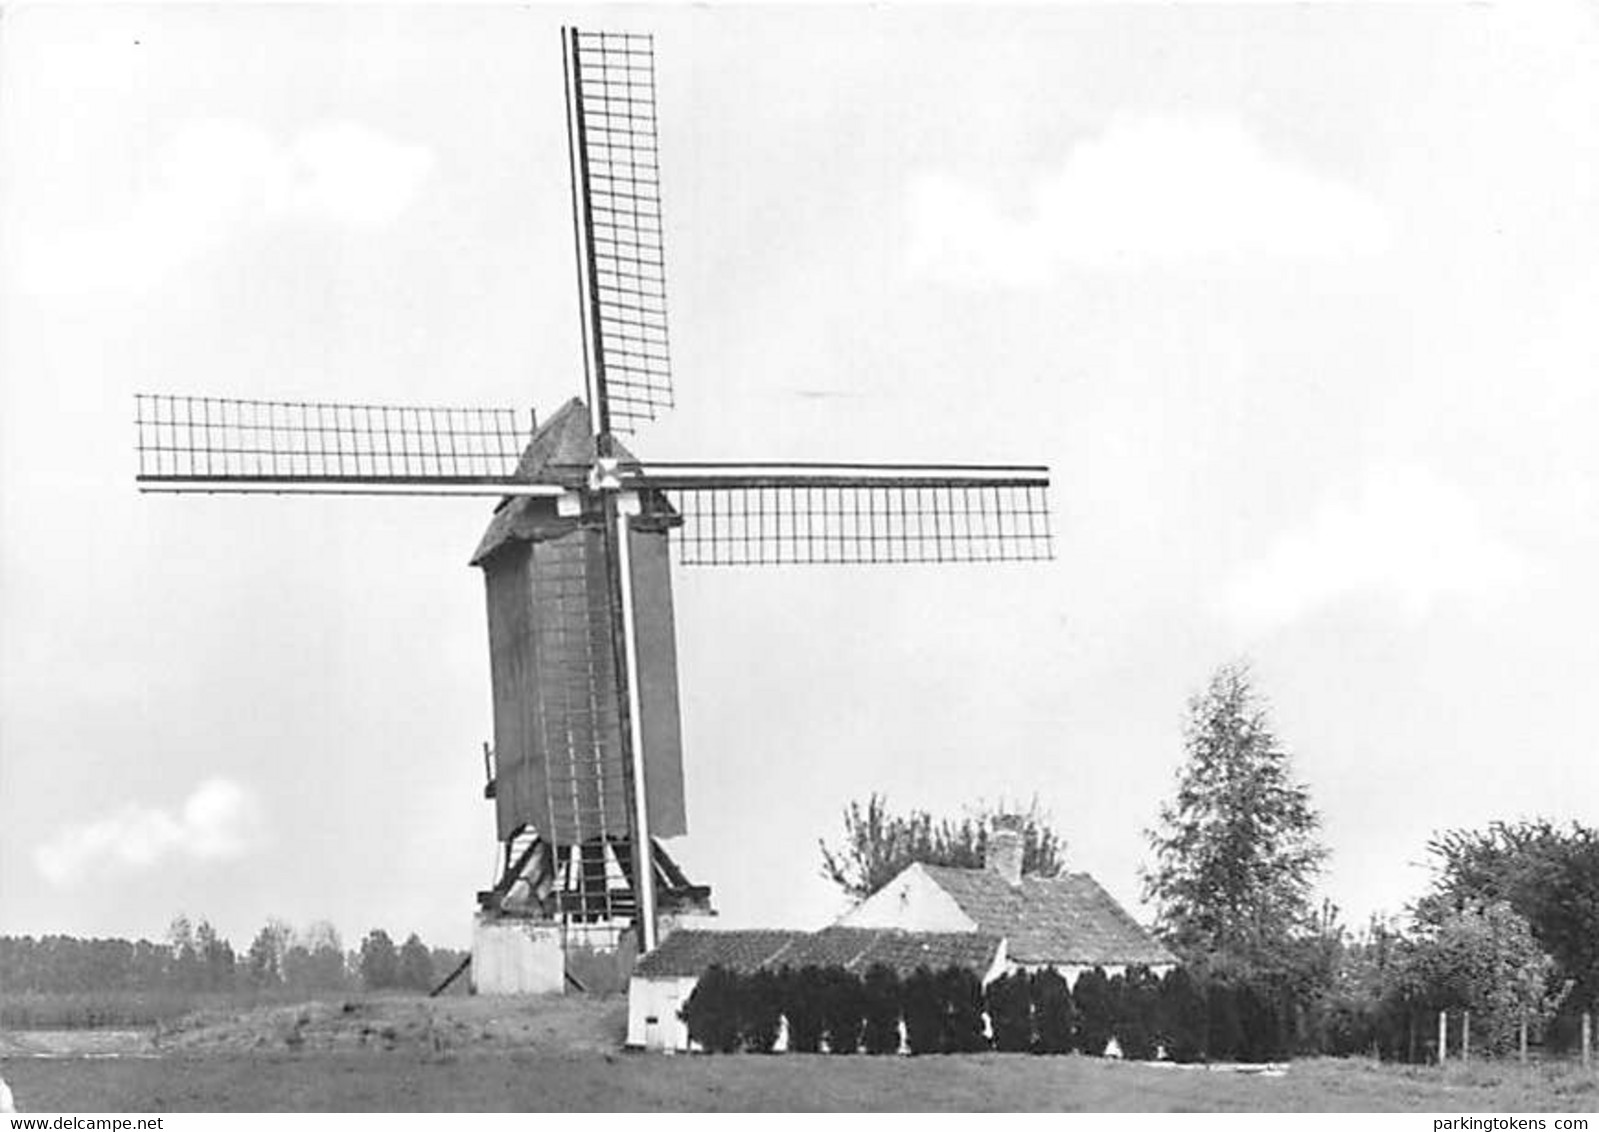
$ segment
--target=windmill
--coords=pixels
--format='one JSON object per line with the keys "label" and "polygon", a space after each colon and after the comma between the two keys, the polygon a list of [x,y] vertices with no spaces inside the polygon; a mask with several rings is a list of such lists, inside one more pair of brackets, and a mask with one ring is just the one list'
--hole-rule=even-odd
{"label": "windmill", "polygon": [[562,29],[573,222],[583,347],[583,394],[529,429],[518,410],[275,401],[160,394],[136,396],[138,487],[143,492],[486,496],[500,499],[472,563],[485,571],[496,739],[484,755],[504,862],[498,882],[478,897],[486,914],[520,914],[560,926],[563,938],[635,929],[639,948],[654,948],[661,914],[706,907],[710,890],[690,883],[658,842],[686,832],[669,550],[675,544],[680,565],[868,564],[1034,560],[1051,557],[1046,468],[1036,466],[659,462],[639,459],[619,440],[672,405],[653,43],[647,35],[584,32]]}

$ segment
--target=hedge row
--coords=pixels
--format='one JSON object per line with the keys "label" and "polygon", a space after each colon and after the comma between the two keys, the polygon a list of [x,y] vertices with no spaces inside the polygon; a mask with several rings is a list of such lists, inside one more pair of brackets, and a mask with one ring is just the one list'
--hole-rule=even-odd
{"label": "hedge row", "polygon": [[984,988],[973,972],[953,966],[937,973],[922,967],[903,979],[887,966],[875,965],[862,977],[838,967],[765,970],[746,976],[716,965],[706,970],[680,1013],[691,1039],[710,1052],[772,1052],[786,1018],[789,1051],[888,1054],[905,1048],[912,1054],[972,1052],[995,1049],[1005,1052],[1104,1054],[1113,1039],[1124,1058],[1146,1060],[1161,1056],[1184,1062],[1210,1059],[1267,1061],[1287,1055],[1287,1010],[1271,993],[1249,983],[1197,978],[1179,967],[1162,979],[1142,966],[1111,977],[1098,967],[1079,976],[1074,988],[1055,970],[1009,973]]}

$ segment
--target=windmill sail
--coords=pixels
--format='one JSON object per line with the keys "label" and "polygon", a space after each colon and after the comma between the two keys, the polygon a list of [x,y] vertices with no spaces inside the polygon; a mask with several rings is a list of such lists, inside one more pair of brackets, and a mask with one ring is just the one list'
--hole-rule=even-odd
{"label": "windmill sail", "polygon": [[651,420],[673,403],[668,332],[653,43],[650,36],[567,29],[564,34],[574,206],[590,403],[595,406],[599,433],[632,432],[639,422]]}
{"label": "windmill sail", "polygon": [[517,472],[532,420],[514,410],[502,408],[458,408],[260,400],[139,393],[135,399],[137,482],[142,491],[376,493],[400,488],[404,494],[456,494],[557,493],[560,487],[532,486]]}

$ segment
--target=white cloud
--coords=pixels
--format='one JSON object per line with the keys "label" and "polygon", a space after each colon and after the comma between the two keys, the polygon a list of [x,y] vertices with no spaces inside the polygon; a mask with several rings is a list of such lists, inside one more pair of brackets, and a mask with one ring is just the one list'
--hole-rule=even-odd
{"label": "white cloud", "polygon": [[1531,571],[1527,557],[1486,532],[1473,502],[1457,489],[1424,472],[1406,468],[1372,478],[1357,498],[1334,501],[1301,528],[1290,531],[1260,560],[1240,573],[1226,590],[1221,612],[1247,630],[1262,631],[1284,626],[1347,595],[1366,594],[1390,602],[1407,618],[1421,618],[1446,599],[1480,599],[1524,581]]}
{"label": "white cloud", "polygon": [[237,783],[216,777],[199,784],[176,812],[132,803],[101,820],[66,828],[35,850],[35,865],[51,884],[66,885],[88,876],[114,871],[140,871],[176,858],[197,861],[226,860],[245,854],[259,839],[261,823],[259,808],[251,794]]}
{"label": "white cloud", "polygon": [[434,157],[427,148],[394,141],[358,123],[334,120],[311,127],[283,144],[251,124],[229,119],[204,119],[187,122],[152,155],[146,187],[131,195],[107,222],[85,225],[49,216],[17,225],[22,284],[35,293],[60,294],[145,287],[254,224],[301,220],[371,229],[394,223],[415,200],[432,169]]}
{"label": "white cloud", "polygon": [[986,190],[941,174],[923,174],[910,185],[911,269],[946,282],[1036,284],[1064,265],[1104,269],[1358,257],[1382,250],[1389,241],[1389,224],[1379,204],[1361,192],[1271,156],[1238,122],[1218,117],[1124,116],[1112,120],[1102,134],[1073,148],[1061,168],[1032,184],[1022,209],[1010,213]]}

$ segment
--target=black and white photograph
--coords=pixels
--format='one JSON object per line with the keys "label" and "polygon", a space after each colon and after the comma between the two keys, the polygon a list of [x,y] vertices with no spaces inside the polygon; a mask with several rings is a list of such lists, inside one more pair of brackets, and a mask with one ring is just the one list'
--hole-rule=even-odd
{"label": "black and white photograph", "polygon": [[17,4],[0,7],[0,1112],[19,1114],[833,1111],[1204,1113],[1554,1114],[1532,1127],[1581,1128],[1599,1103],[1599,8],[1593,0],[1536,3],[587,4]]}

